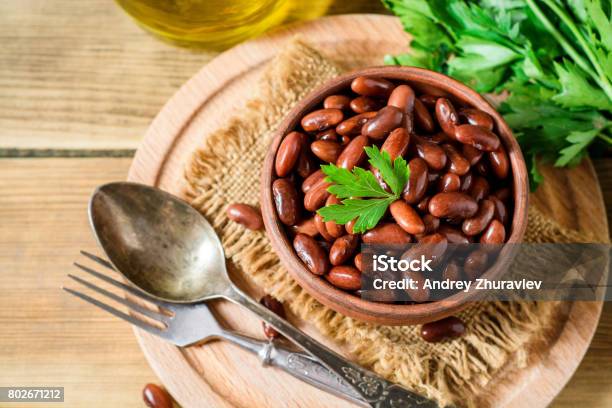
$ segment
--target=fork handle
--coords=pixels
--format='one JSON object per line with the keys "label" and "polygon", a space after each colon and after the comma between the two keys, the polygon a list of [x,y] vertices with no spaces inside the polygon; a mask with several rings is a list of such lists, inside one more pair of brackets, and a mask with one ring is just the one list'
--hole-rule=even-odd
{"label": "fork handle", "polygon": [[289,350],[280,345],[255,339],[230,331],[223,331],[219,336],[231,342],[260,356],[263,363],[279,368],[297,378],[317,388],[347,400],[361,406],[370,406],[362,400],[357,392],[350,386],[340,379],[337,375],[330,371],[313,358],[303,353]]}
{"label": "fork handle", "polygon": [[287,338],[313,357],[330,370],[336,374],[354,389],[370,406],[380,408],[404,407],[409,408],[437,408],[438,406],[435,402],[412,392],[398,385],[388,381],[344,358],[305,334],[265,307],[257,302],[234,286],[231,291],[226,292],[225,298],[247,308],[276,329]]}

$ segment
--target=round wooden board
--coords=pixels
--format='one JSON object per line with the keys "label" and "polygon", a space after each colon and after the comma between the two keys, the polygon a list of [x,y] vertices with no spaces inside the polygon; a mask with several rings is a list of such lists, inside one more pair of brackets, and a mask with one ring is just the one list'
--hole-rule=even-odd
{"label": "round wooden board", "polygon": [[[152,123],[135,157],[128,176],[129,180],[154,185],[178,195],[184,190],[183,172],[191,154],[200,144],[205,133],[222,125],[228,115],[239,109],[250,96],[262,68],[294,34],[300,34],[326,56],[349,68],[380,65],[384,54],[406,52],[408,38],[396,18],[379,15],[345,15],[329,17],[283,29],[230,49],[205,66],[172,97]],[[307,385],[274,368],[261,367],[258,358],[226,342],[214,342],[204,346],[180,349],[136,329],[135,333],[150,364],[166,387],[183,407],[345,407],[351,404]],[[488,401],[494,406],[518,406],[543,407],[549,404],[573,374],[588,347],[598,322],[602,304],[597,302],[569,304],[567,318],[557,339],[553,341],[549,350],[524,370],[495,378],[488,390]],[[547,181],[532,201],[563,225],[594,234],[601,240],[607,240],[608,233],[605,209],[595,172],[588,160],[570,171],[548,168],[542,169]],[[247,312],[227,302],[214,302],[214,312],[227,327],[255,336],[261,337],[260,321]],[[289,320],[314,337],[325,342],[316,331],[306,323],[289,316]],[[244,282],[238,282],[255,297],[261,292]]]}

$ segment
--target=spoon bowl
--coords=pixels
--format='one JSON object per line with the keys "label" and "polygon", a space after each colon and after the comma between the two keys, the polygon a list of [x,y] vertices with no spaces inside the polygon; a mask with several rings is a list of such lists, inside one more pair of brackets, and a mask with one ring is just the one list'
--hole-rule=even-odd
{"label": "spoon bowl", "polygon": [[223,249],[216,233],[206,219],[187,203],[173,195],[145,185],[126,182],[115,182],[98,187],[90,200],[89,209],[90,222],[100,244],[111,261],[127,280],[148,294],[158,299],[178,303],[194,303],[217,297],[231,285],[226,269]]}

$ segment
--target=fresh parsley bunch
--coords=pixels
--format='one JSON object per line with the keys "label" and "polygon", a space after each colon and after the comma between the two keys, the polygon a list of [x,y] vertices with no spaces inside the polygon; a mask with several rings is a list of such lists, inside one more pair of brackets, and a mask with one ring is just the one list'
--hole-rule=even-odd
{"label": "fresh parsley bunch", "polygon": [[380,185],[373,172],[355,166],[352,171],[331,164],[320,166],[326,176],[325,181],[333,183],[327,190],[343,201],[338,204],[323,207],[317,211],[325,221],[334,221],[340,224],[345,224],[356,218],[353,228],[354,233],[362,233],[376,226],[385,213],[390,204],[399,199],[408,180],[410,172],[406,161],[401,156],[392,161],[388,152],[379,150],[376,146],[363,148],[369,158],[369,163],[380,172],[382,179],[389,187],[391,191],[387,191]]}
{"label": "fresh parsley bunch", "polygon": [[612,14],[610,0],[382,0],[385,6],[399,17],[406,31],[412,35],[411,52],[395,56],[387,56],[385,62],[389,64],[410,65],[431,69],[450,75],[484,93],[500,93],[507,97],[500,107],[500,111],[514,131],[529,164],[533,187],[542,180],[535,163],[536,156],[561,166],[577,164],[587,153],[587,147],[596,140],[608,146],[612,145]]}

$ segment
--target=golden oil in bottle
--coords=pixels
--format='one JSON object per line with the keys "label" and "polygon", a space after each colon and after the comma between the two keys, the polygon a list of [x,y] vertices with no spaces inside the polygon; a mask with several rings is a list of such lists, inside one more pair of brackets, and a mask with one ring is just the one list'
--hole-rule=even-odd
{"label": "golden oil in bottle", "polygon": [[262,33],[272,27],[280,24],[289,16],[292,6],[292,2],[297,0],[116,0],[119,5],[145,29],[162,38],[180,45],[208,49],[221,50]]}

